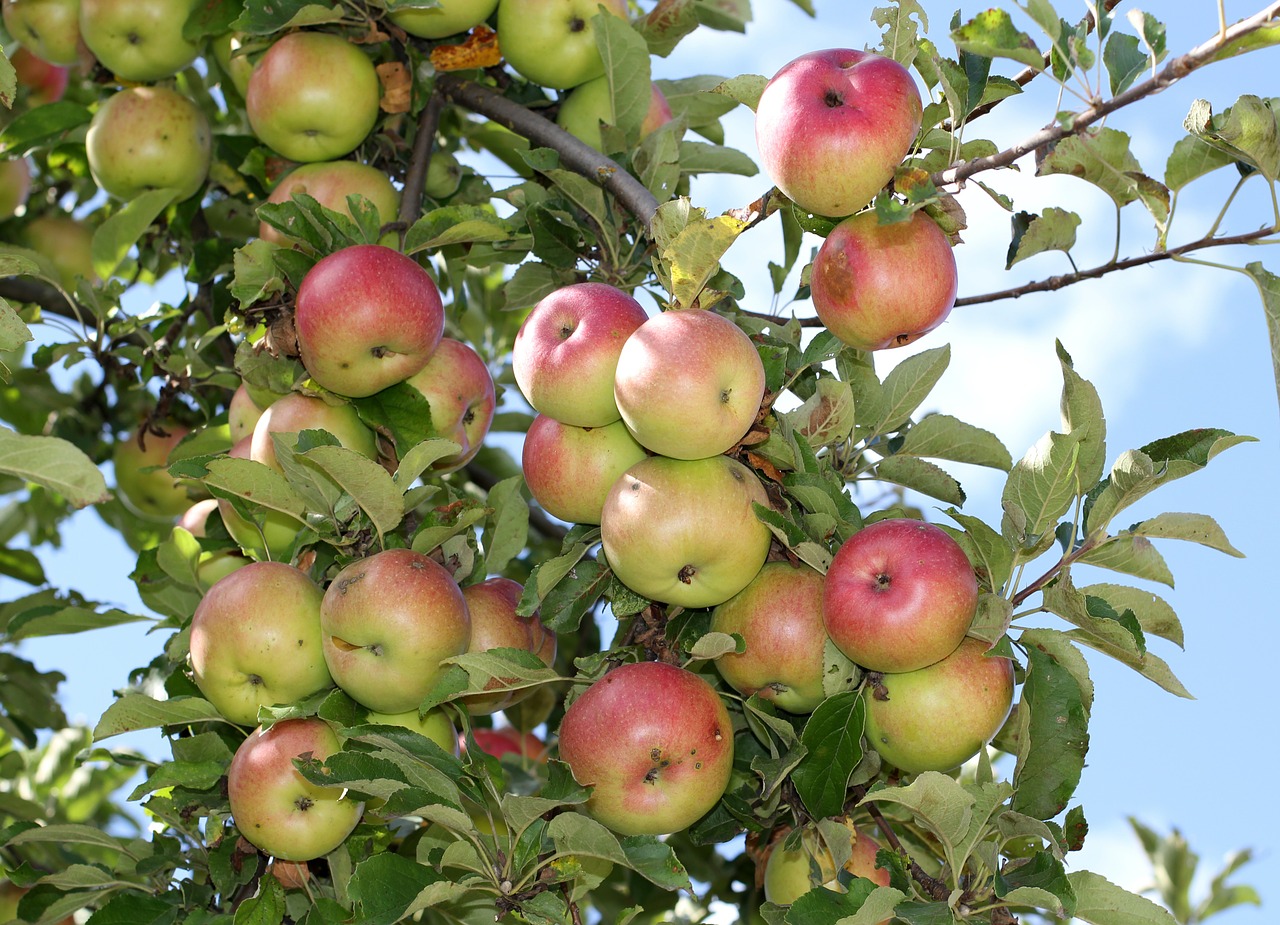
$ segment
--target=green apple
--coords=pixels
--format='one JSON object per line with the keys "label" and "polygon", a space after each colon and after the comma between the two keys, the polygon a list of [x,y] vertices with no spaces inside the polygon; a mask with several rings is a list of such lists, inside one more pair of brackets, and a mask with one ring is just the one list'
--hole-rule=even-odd
{"label": "green apple", "polygon": [[[558,125],[596,150],[603,151],[603,142],[600,122],[615,126],[616,122],[608,76],[601,76],[574,88],[561,105],[556,120]],[[650,106],[640,127],[640,138],[645,137],[672,119],[672,110],[664,95],[656,84],[651,84]]]}
{"label": "green apple", "polygon": [[[226,499],[218,499],[218,509],[227,532],[246,554],[254,559],[262,561],[285,561],[303,525],[295,518],[273,509],[262,509],[252,521],[241,516]],[[233,445],[227,454],[233,458],[251,459],[251,436],[242,438]]]}
{"label": "green apple", "polygon": [[70,292],[74,291],[77,277],[82,277],[94,285],[101,281],[92,263],[92,249],[93,228],[69,214],[46,213],[26,221],[19,233],[20,241],[48,260],[61,285]]}
{"label": "green apple", "polygon": [[417,709],[396,713],[382,713],[375,711],[369,711],[367,718],[368,723],[400,726],[417,733],[436,743],[440,748],[450,754],[457,755],[459,751],[458,733],[452,721],[444,711],[438,708],[433,708],[421,714]]}
{"label": "green apple", "polygon": [[13,217],[26,203],[31,189],[31,173],[30,164],[24,156],[0,160],[0,221]]}
{"label": "green apple", "polygon": [[441,339],[426,365],[406,380],[406,384],[418,391],[428,401],[433,433],[458,443],[461,452],[436,460],[429,469],[438,475],[459,470],[479,452],[488,433],[495,413],[496,395],[494,382],[486,364],[473,348],[461,341],[446,337]]}
{"label": "green apple", "polygon": [[430,8],[402,8],[389,13],[390,20],[409,34],[422,38],[439,39],[467,31],[487,20],[498,6],[498,0],[439,0],[438,5]]}
{"label": "green apple", "polygon": [[2,12],[3,24],[10,35],[37,57],[53,65],[69,66],[78,64],[81,44],[79,20],[81,0],[3,0]]}
{"label": "green apple", "polygon": [[228,405],[228,422],[230,434],[233,444],[252,434],[257,422],[261,417],[265,409],[256,402],[243,381],[233,393]]}
{"label": "green apple", "polygon": [[471,622],[465,598],[449,572],[428,556],[408,549],[389,549],[352,562],[332,579],[325,593],[320,612],[325,658],[335,682],[358,703],[381,713],[398,713],[417,708],[445,670],[441,660],[465,653],[471,637]]}
{"label": "green apple", "polygon": [[338,736],[324,720],[313,717],[278,722],[266,729],[259,727],[240,744],[227,771],[227,790],[231,814],[242,837],[266,854],[289,861],[305,861],[324,856],[341,845],[358,823],[364,810],[362,804],[345,796],[342,787],[320,787],[307,781],[294,765],[294,759],[308,756],[320,762],[341,750]]}
{"label": "green apple", "polygon": [[577,86],[604,73],[604,64],[598,49],[592,20],[604,7],[604,14],[626,19],[627,13],[626,0],[499,0],[496,25],[500,46],[508,64],[526,79],[546,87],[564,89]]}
{"label": "green apple", "polygon": [[[838,879],[833,856],[816,828],[806,827],[798,834],[799,844],[794,847],[785,846],[791,837],[781,838],[771,847],[765,866],[763,885],[766,901],[788,906],[813,888],[822,887],[837,892],[845,892]],[[890,871],[876,867],[876,855],[881,846],[861,829],[844,818],[843,822],[850,834],[852,855],[843,868],[853,876],[867,878],[880,886],[889,886]]]}
{"label": "green apple", "polygon": [[91,121],[85,141],[89,167],[95,182],[110,195],[127,202],[150,190],[175,189],[174,201],[186,200],[204,185],[211,161],[211,134],[207,117],[191,100],[176,91],[163,86],[140,86],[119,91],[103,102]]}
{"label": "green apple", "polygon": [[[347,196],[361,195],[377,208],[380,221],[385,224],[396,220],[401,196],[385,173],[373,167],[354,161],[340,160],[302,164],[284,177],[272,191],[268,199],[270,203],[288,202],[296,194],[307,194],[329,209],[351,215]],[[288,237],[266,222],[261,222],[259,234],[262,239],[287,246],[291,243]]]}
{"label": "green apple", "polygon": [[84,42],[100,63],[123,82],[151,82],[171,77],[194,61],[200,50],[200,43],[185,39],[183,27],[200,0],[80,0],[80,33]]}
{"label": "green apple", "polygon": [[[497,648],[521,649],[536,654],[548,665],[553,665],[557,646],[556,635],[544,627],[537,613],[527,618],[516,613],[524,589],[521,584],[509,578],[497,576],[466,587],[462,591],[471,620],[471,636],[467,652],[478,653]],[[459,700],[470,715],[481,715],[493,713],[527,697],[533,689],[518,691],[498,691],[494,693],[469,695]],[[490,684],[497,686],[496,678]]]}
{"label": "green apple", "polygon": [[453,154],[447,151],[434,151],[431,157],[424,182],[424,194],[436,200],[443,200],[453,195],[459,188],[463,173],[461,165]]}
{"label": "green apple", "polygon": [[122,502],[140,518],[158,521],[172,521],[188,509],[193,500],[189,484],[174,478],[167,471],[171,452],[189,431],[186,427],[170,423],[159,426],[163,433],[148,432],[140,437],[136,434],[124,434],[114,443],[112,456],[117,492]]}
{"label": "green apple", "polygon": [[753,505],[770,506],[760,479],[748,467],[724,455],[688,461],[657,456],[647,458],[628,469],[611,488],[603,506],[601,522],[602,549],[617,578],[634,591],[653,600],[688,608],[715,607],[747,587],[766,561],[771,539],[769,528],[756,516]]}
{"label": "green apple", "polygon": [[373,128],[380,112],[381,84],[371,59],[358,47],[337,34],[301,31],[286,34],[269,47],[252,71],[245,96],[248,119],[254,134],[266,145],[288,159],[300,162],[332,161],[345,156],[363,142]]}
{"label": "green apple", "polygon": [[250,458],[284,474],[277,457],[273,434],[297,434],[305,430],[323,430],[338,439],[340,445],[375,461],[378,456],[375,434],[360,419],[353,406],[346,402],[330,404],[324,400],[299,393],[291,393],[278,399],[265,409],[255,425],[250,444]]}
{"label": "green apple", "polygon": [[715,689],[698,674],[662,662],[642,662],[617,666],[587,688],[566,710],[559,731],[559,752],[579,784],[593,788],[584,810],[593,818],[622,835],[667,834],[681,831],[709,812],[728,787],[733,761],[733,729],[728,711]]}
{"label": "green apple", "polygon": [[626,470],[647,457],[647,452],[634,439],[620,420],[600,427],[584,428],[564,424],[546,415],[538,414],[530,426],[522,446],[522,467],[527,487],[535,500],[549,514],[567,523],[600,524],[605,500],[611,487]]}
{"label": "green apple", "polygon": [[246,38],[242,33],[226,32],[210,40],[210,48],[221,71],[229,80],[241,99],[246,96],[249,80],[254,68],[254,64],[250,57],[243,50],[246,44]]}
{"label": "green apple", "polygon": [[333,685],[324,659],[320,625],[321,588],[298,568],[278,562],[254,562],[235,571],[212,586],[197,605],[190,627],[190,658],[195,682],[205,697],[230,721],[244,725],[257,724],[259,707],[292,703]]}
{"label": "green apple", "polygon": [[[210,551],[202,551],[197,562],[196,577],[203,589],[207,589],[224,577],[252,561],[236,550],[224,549]],[[206,498],[196,502],[181,515],[175,528],[182,528],[198,539],[207,536],[207,519],[218,509],[219,501],[212,498]]]}

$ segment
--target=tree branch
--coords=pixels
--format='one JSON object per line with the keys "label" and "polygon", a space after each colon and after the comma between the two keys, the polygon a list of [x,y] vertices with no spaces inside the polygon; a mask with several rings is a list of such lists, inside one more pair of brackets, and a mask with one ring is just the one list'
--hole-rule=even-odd
{"label": "tree branch", "polygon": [[0,278],[0,297],[9,301],[38,305],[43,311],[78,322],[82,320],[57,288],[43,281],[22,277]]}
{"label": "tree branch", "polygon": [[449,100],[508,128],[537,145],[554,149],[559,153],[564,166],[600,184],[647,229],[659,205],[655,196],[638,180],[625,171],[620,165],[579,140],[546,118],[487,87],[445,72],[437,77],[436,90]]}
{"label": "tree branch", "polygon": [[410,166],[406,176],[397,218],[397,222],[406,230],[410,227],[421,212],[427,174],[434,149],[434,140],[444,102],[438,87],[431,94],[427,103],[420,116],[411,156]]}

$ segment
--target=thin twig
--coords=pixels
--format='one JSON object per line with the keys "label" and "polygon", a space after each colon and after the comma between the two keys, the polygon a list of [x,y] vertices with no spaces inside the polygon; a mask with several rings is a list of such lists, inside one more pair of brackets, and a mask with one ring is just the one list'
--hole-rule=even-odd
{"label": "thin twig", "polygon": [[[911,859],[889,822],[874,802],[866,803],[865,807],[892,850],[907,861],[911,875],[932,898],[938,901],[947,901],[951,892],[945,882],[928,874],[915,860]],[[857,805],[863,805],[867,795],[866,787],[855,786],[850,789]]]}
{"label": "thin twig", "polygon": [[434,141],[444,103],[443,97],[438,90],[433,90],[420,116],[414,142],[409,169],[406,174],[397,220],[401,228],[406,229],[410,227],[421,212],[427,174],[434,149]]}

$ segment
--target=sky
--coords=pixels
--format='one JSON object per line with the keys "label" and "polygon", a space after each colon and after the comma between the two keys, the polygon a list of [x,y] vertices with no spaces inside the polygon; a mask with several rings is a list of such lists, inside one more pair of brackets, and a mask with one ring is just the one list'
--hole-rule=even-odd
{"label": "sky", "polygon": [[[1280,415],[1262,306],[1251,281],[1239,273],[1166,261],[1047,294],[958,308],[944,325],[912,346],[878,355],[880,374],[917,351],[951,344],[951,367],[922,410],[949,413],[996,433],[1017,460],[1045,432],[1059,427],[1060,370],[1054,351],[1055,337],[1071,352],[1077,371],[1097,387],[1107,416],[1109,463],[1122,451],[1194,427],[1217,427],[1258,438],[1224,453],[1202,472],[1162,489],[1129,510],[1117,527],[1169,510],[1210,514],[1247,558],[1235,559],[1203,547],[1168,540],[1159,546],[1178,582],[1174,589],[1150,586],[1176,609],[1186,630],[1185,652],[1159,639],[1150,642],[1197,699],[1180,700],[1100,654],[1088,658],[1096,690],[1088,764],[1076,796],[1091,826],[1085,850],[1069,857],[1072,869],[1092,869],[1130,888],[1141,888],[1150,876],[1127,816],[1165,833],[1176,826],[1202,858],[1202,881],[1233,849],[1252,848],[1255,859],[1235,876],[1259,888],[1264,907],[1240,907],[1214,919],[1222,925],[1263,925],[1280,902],[1280,817],[1274,798],[1274,665],[1280,642],[1272,584],[1280,570],[1280,547],[1272,538],[1279,511]],[[874,46],[878,41],[869,3],[817,0],[815,21],[784,0],[756,0],[756,19],[745,35],[705,32],[689,37],[669,59],[654,59],[654,76],[771,74],[795,56],[817,48]],[[1219,111],[1245,92],[1270,95],[1280,55],[1276,49],[1216,65],[1113,117],[1107,124],[1131,135],[1132,149],[1147,173],[1158,178],[1193,99],[1205,98]],[[67,673],[61,694],[70,716],[93,723],[130,667],[146,662],[162,641],[129,626],[66,638],[28,641],[22,651],[42,669]],[[990,292],[1070,269],[1060,254],[1044,254],[1004,271],[1010,217],[972,186],[959,195],[971,223],[958,250],[961,296]],[[138,600],[128,577],[134,558],[90,511],[79,513],[65,532],[63,549],[45,559],[50,581],[129,608]],[[1076,178],[1035,179],[1029,160],[1017,171],[990,173],[983,178],[1030,212],[1058,204],[1082,216],[1075,258],[1081,268],[1106,261],[1114,245],[1114,209],[1103,195]],[[970,129],[1006,147],[1050,121],[1059,105],[1053,87],[1042,78]],[[781,251],[776,220],[749,232],[724,260],[747,284],[746,309],[769,311],[772,291],[763,267]],[[1195,184],[1180,200],[1171,243],[1198,238],[1211,224],[1235,177],[1229,169]],[[1170,54],[1186,52],[1218,29],[1215,3],[1153,4],[1167,24]],[[712,214],[751,203],[771,185],[761,178],[702,178],[693,187],[694,202]],[[969,494],[963,511],[998,524],[1002,474],[949,465]],[[1260,181],[1253,180],[1233,206],[1222,230],[1249,231],[1270,221],[1270,201]],[[1126,208],[1122,255],[1146,254],[1153,242],[1148,215],[1136,204]],[[754,153],[752,113],[741,108],[725,119],[730,145]],[[1280,273],[1280,263],[1265,248],[1204,251],[1206,258],[1238,266],[1260,259]],[[953,5],[925,0],[930,35],[945,52]],[[113,742],[156,753],[156,738],[145,734]],[[1228,23],[1254,13],[1251,3],[1226,2]],[[1067,19],[1083,16],[1084,5],[1060,0]],[[1122,579],[1095,569],[1077,582]],[[4,581],[0,593],[14,597],[22,588]],[[783,308],[811,315],[807,302]],[[915,499],[941,521],[928,499]]]}

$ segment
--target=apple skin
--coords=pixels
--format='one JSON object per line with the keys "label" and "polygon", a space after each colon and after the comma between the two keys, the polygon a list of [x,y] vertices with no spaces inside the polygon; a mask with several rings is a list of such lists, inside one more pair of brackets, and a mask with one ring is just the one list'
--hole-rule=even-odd
{"label": "apple skin", "polygon": [[591,685],[566,710],[559,732],[559,752],[580,785],[594,787],[585,807],[587,814],[621,835],[668,834],[684,830],[712,809],[728,787],[733,760],[733,730],[728,711],[715,689],[703,678],[688,670],[658,662],[622,664]]}
{"label": "apple skin", "polygon": [[765,87],[757,106],[755,124],[761,165],[777,187],[802,209],[825,216],[846,216],[862,208],[888,183],[913,144],[921,127],[922,105],[920,94],[910,73],[893,59],[853,49],[827,49],[802,55],[781,68]]}
{"label": "apple skin", "polygon": [[496,27],[501,48],[507,63],[523,77],[545,87],[565,90],[604,74],[604,64],[597,46],[591,20],[603,5],[605,13],[625,20],[627,16],[626,0],[499,0]]}
{"label": "apple skin", "polygon": [[763,485],[750,469],[729,457],[715,456],[694,461],[652,456],[634,465],[616,481],[605,500],[601,522],[603,551],[617,578],[633,590],[650,599],[689,608],[713,607],[723,603],[748,585],[766,561],[771,539],[770,531],[754,512],[752,503],[769,504]]}
{"label": "apple skin", "polygon": [[716,608],[712,615],[711,631],[740,634],[745,642],[745,652],[724,654],[715,660],[716,668],[727,683],[745,697],[756,693],[792,714],[811,713],[825,698],[823,683],[824,664],[823,651],[827,637],[822,614],[824,575],[807,566],[778,561],[766,563],[746,588]]}
{"label": "apple skin", "polygon": [[921,210],[902,222],[880,225],[874,212],[861,213],[844,220],[831,231],[813,260],[810,297],[821,322],[844,343],[862,350],[874,350],[907,345],[940,325],[947,318],[955,302],[958,284],[957,266],[953,250],[943,230]]}
{"label": "apple skin", "polygon": [[879,683],[888,699],[879,699],[876,684],[869,684],[862,694],[866,707],[865,737],[885,762],[905,772],[950,771],[972,757],[999,731],[1011,709],[1015,680],[1012,660],[1002,656],[987,656],[988,642],[967,637],[953,653],[937,663],[915,671],[882,675]]}
{"label": "apple skin", "polygon": [[437,435],[454,441],[462,448],[459,453],[441,458],[431,465],[430,472],[444,474],[460,469],[479,452],[492,424],[496,406],[495,384],[486,364],[476,351],[467,344],[452,338],[442,337],[426,366],[405,381],[429,402],[432,428]]}
{"label": "apple skin", "polygon": [[295,322],[302,361],[312,379],[330,391],[350,397],[365,397],[410,377],[425,367],[443,334],[444,314],[440,294],[430,274],[411,258],[391,248],[374,244],[349,246],[321,259],[305,274],[296,297]]}
{"label": "apple skin", "polygon": [[294,766],[293,759],[307,755],[322,761],[340,750],[339,738],[324,720],[313,717],[278,722],[265,730],[259,727],[239,746],[228,769],[227,787],[231,813],[240,835],[263,852],[286,861],[308,861],[328,854],[342,843],[360,821],[364,805],[343,795],[343,787],[320,787],[308,782]]}
{"label": "apple skin", "polygon": [[91,252],[93,232],[91,227],[70,215],[43,214],[27,222],[19,233],[23,242],[50,262],[62,286],[70,292],[74,291],[77,276],[83,277],[93,285],[101,281],[93,266]]}
{"label": "apple skin", "polygon": [[24,157],[0,160],[0,221],[13,217],[20,207],[24,207],[29,197],[31,185],[31,173],[30,164]]}
{"label": "apple skin", "polygon": [[166,469],[171,452],[189,431],[185,426],[169,424],[162,426],[165,436],[150,432],[145,435],[143,446],[139,446],[136,433],[127,434],[117,439],[112,452],[117,492],[122,502],[139,517],[150,520],[171,522],[189,508],[193,500],[186,485],[170,475]]}
{"label": "apple skin", "polygon": [[[253,561],[236,551],[226,549],[201,552],[196,566],[196,577],[202,589],[207,589],[223,578]],[[179,518],[176,526],[184,529],[198,539],[207,536],[207,520],[219,507],[219,500],[212,498],[204,498],[190,506]]]}
{"label": "apple skin", "polygon": [[466,31],[486,21],[498,7],[498,0],[440,0],[439,5],[428,9],[418,9],[408,8],[394,11],[389,14],[389,19],[410,35],[430,39],[440,39]]}
{"label": "apple skin", "polygon": [[367,723],[400,726],[417,733],[434,742],[444,751],[456,756],[459,750],[458,743],[458,734],[451,719],[444,711],[438,708],[432,708],[422,715],[415,709],[397,713],[381,713],[373,710],[368,713]]}
{"label": "apple skin", "polygon": [[856,664],[875,672],[908,672],[933,664],[953,652],[963,639],[977,611],[978,585],[971,563],[960,546],[938,526],[902,518],[877,521],[855,534],[838,549],[827,572],[823,601],[824,624],[835,646]]}
{"label": "apple skin", "polygon": [[[384,224],[395,220],[399,206],[400,194],[385,174],[373,167],[354,161],[341,160],[301,164],[280,181],[268,198],[269,203],[289,202],[295,193],[304,193],[313,197],[322,205],[332,210],[351,215],[347,200],[348,195],[361,195],[377,208],[380,219]],[[264,240],[287,246],[291,243],[290,238],[264,221],[260,223],[259,236]]]}
{"label": "apple skin", "polygon": [[171,77],[194,61],[200,51],[200,44],[183,38],[183,26],[199,0],[80,0],[79,28],[82,40],[102,65],[122,81],[139,83],[156,81]]}
{"label": "apple skin", "polygon": [[[815,829],[807,828],[801,832],[802,845],[794,849],[785,848],[780,838],[770,851],[765,865],[764,890],[766,900],[781,905],[789,905],[813,888],[821,886],[834,891],[843,892],[839,885],[832,855]],[[846,826],[851,829],[852,855],[844,867],[850,874],[868,879],[880,886],[888,886],[890,882],[890,871],[875,866],[876,855],[881,846],[862,830],[845,821]]]}
{"label": "apple skin", "polygon": [[[302,526],[296,519],[279,511],[267,509],[262,511],[257,522],[251,522],[240,516],[227,500],[218,499],[218,509],[227,532],[246,554],[257,560],[282,561],[295,541]],[[229,457],[251,459],[252,436],[241,438],[228,452]],[[271,459],[275,459],[273,447]]]}
{"label": "apple skin", "polygon": [[522,466],[527,487],[535,500],[550,515],[568,523],[599,524],[607,495],[614,482],[629,468],[647,457],[647,453],[619,420],[601,427],[583,428],[565,424],[542,414],[536,416],[527,433],[522,447]]}
{"label": "apple skin", "polygon": [[453,154],[447,151],[434,151],[430,160],[424,182],[423,193],[434,200],[444,200],[456,193],[460,186],[463,173],[461,164]]}
{"label": "apple skin", "polygon": [[[556,634],[544,628],[537,613],[527,618],[519,616],[516,611],[524,589],[520,583],[506,577],[496,576],[461,589],[471,618],[471,636],[467,652],[477,653],[496,648],[522,649],[536,654],[548,665],[553,665],[557,646]],[[525,699],[533,688],[517,691],[500,691],[490,694],[475,694],[458,699],[470,715],[490,714]]]}
{"label": "apple skin", "polygon": [[344,156],[360,145],[372,130],[380,113],[381,85],[372,61],[356,46],[335,34],[303,31],[286,34],[271,45],[253,69],[245,95],[247,114],[252,131],[263,143],[285,157],[298,162],[332,161]]}
{"label": "apple skin", "polygon": [[407,549],[389,549],[351,563],[335,576],[325,593],[321,611],[325,658],[335,682],[361,705],[382,713],[398,713],[416,709],[443,673],[442,660],[466,652],[471,638],[471,620],[464,595],[447,570],[426,555]]}
{"label": "apple skin", "polygon": [[89,167],[95,182],[108,194],[126,202],[150,190],[172,188],[176,190],[174,201],[182,201],[194,195],[205,183],[211,160],[211,132],[206,116],[190,99],[164,86],[141,86],[118,91],[102,104],[91,121],[85,141]]}
{"label": "apple skin", "polygon": [[233,393],[228,405],[228,427],[233,444],[247,436],[251,436],[257,422],[261,417],[265,409],[254,400],[246,385],[242,382]]}
{"label": "apple skin", "polygon": [[244,44],[244,37],[242,33],[228,32],[210,39],[210,48],[220,69],[243,100],[246,95],[249,81],[255,66],[247,54],[239,53]]}
{"label": "apple skin", "polygon": [[619,353],[613,394],[624,422],[638,442],[656,454],[689,460],[719,455],[732,448],[748,431],[757,417],[766,388],[765,369],[753,342],[734,322],[705,309],[667,311],[651,318],[631,335]]}
{"label": "apple skin", "polygon": [[563,423],[581,427],[600,427],[621,419],[614,395],[615,369],[625,342],[649,317],[637,300],[621,290],[603,283],[579,283],[560,288],[537,303],[521,325],[512,348],[512,367],[517,384],[532,408]]}
{"label": "apple skin", "polygon": [[347,403],[332,405],[323,400],[298,393],[291,393],[278,399],[265,409],[254,427],[250,445],[250,458],[284,474],[276,454],[272,434],[296,434],[309,429],[323,430],[336,437],[341,445],[370,459],[376,460],[378,455],[375,435],[360,419],[354,408]]}
{"label": "apple skin", "polygon": [[[574,88],[561,105],[556,119],[557,125],[598,151],[603,151],[603,142],[600,123],[615,124],[615,119],[607,76],[601,76]],[[640,137],[644,138],[672,119],[672,111],[665,96],[656,84],[651,84],[651,102],[640,128]]]}
{"label": "apple skin", "polygon": [[[471,731],[477,745],[483,752],[499,759],[507,755],[511,755],[545,764],[549,756],[549,747],[537,736],[531,732],[521,732],[513,726],[501,726],[491,728],[473,727]],[[465,751],[465,739],[459,738],[460,750]]]}
{"label": "apple skin", "polygon": [[28,107],[33,108],[61,100],[69,83],[69,67],[54,65],[40,58],[24,46],[14,50],[9,62],[14,66],[18,83],[27,89],[26,100]]}
{"label": "apple skin", "polygon": [[320,626],[321,588],[297,567],[277,562],[254,562],[235,571],[212,586],[197,605],[190,628],[190,655],[195,682],[203,694],[228,720],[243,725],[256,725],[259,707],[292,703],[333,685],[324,657]]}
{"label": "apple skin", "polygon": [[53,65],[70,66],[78,63],[81,45],[79,20],[81,0],[3,0],[2,13],[4,27],[14,39],[38,58]]}

